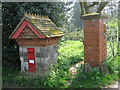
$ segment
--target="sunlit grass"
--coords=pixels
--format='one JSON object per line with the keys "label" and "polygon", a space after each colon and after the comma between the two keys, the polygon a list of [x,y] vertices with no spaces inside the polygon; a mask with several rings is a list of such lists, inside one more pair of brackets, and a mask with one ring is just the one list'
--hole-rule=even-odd
{"label": "sunlit grass", "polygon": [[83,51],[84,49],[83,42],[77,41],[69,40],[67,41],[66,41],[62,43],[61,42],[61,47],[60,45],[58,50],[59,54],[59,57],[57,58],[64,56],[68,57],[80,55],[82,58],[83,60]]}

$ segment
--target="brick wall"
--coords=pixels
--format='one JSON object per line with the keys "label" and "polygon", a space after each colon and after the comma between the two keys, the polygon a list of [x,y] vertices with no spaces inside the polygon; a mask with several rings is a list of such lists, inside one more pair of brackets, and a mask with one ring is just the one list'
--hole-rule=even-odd
{"label": "brick wall", "polygon": [[51,38],[43,39],[35,38],[27,39],[19,38],[21,39],[16,39],[17,43],[21,46],[29,46],[40,47],[44,47],[49,46],[55,44],[59,43],[58,42],[58,39],[60,38]]}
{"label": "brick wall", "polygon": [[88,16],[83,16],[82,19],[83,17],[84,27],[84,61],[85,63],[89,63],[91,66],[95,66],[96,67],[100,65],[101,65],[101,64],[105,59],[106,61],[106,29],[105,20],[104,16],[100,15],[96,16],[98,15],[93,16],[95,15],[92,15]]}

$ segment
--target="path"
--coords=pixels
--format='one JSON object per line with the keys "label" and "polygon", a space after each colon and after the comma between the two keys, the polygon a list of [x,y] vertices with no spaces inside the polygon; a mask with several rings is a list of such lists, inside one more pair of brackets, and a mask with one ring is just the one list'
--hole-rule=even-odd
{"label": "path", "polygon": [[80,62],[76,63],[78,64],[72,65],[72,67],[70,67],[69,71],[73,74],[77,74],[77,69],[83,64],[85,63],[82,61]]}
{"label": "path", "polygon": [[119,88],[119,90],[120,90],[120,81],[119,84],[117,80],[116,82],[115,82],[111,85],[109,85],[103,88]]}
{"label": "path", "polygon": [[[75,78],[74,74],[77,74],[77,70],[83,63],[84,65],[84,61],[79,61],[81,62],[76,63],[78,64],[72,65],[72,68],[71,66],[69,70],[73,75],[69,77],[74,78]],[[70,85],[72,82],[71,81],[67,81],[67,85]]]}

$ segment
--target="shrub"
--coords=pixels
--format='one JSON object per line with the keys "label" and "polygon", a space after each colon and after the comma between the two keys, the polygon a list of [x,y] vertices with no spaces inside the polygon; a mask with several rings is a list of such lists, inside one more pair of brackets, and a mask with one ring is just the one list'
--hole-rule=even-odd
{"label": "shrub", "polygon": [[65,33],[65,37],[64,35],[63,39],[68,40],[76,40],[83,41],[83,30],[79,31],[75,31],[70,33]]}

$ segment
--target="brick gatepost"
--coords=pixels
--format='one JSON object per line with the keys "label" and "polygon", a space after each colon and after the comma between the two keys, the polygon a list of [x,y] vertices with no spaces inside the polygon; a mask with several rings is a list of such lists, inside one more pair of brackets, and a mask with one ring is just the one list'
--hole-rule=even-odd
{"label": "brick gatepost", "polygon": [[84,63],[88,63],[90,66],[95,67],[99,67],[102,63],[105,59],[106,61],[106,29],[105,18],[107,18],[107,16],[100,14],[97,13],[93,14],[89,14],[89,15],[87,14],[81,17],[83,19],[84,31]]}

